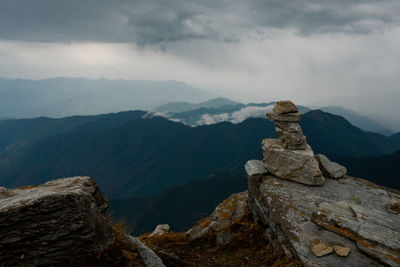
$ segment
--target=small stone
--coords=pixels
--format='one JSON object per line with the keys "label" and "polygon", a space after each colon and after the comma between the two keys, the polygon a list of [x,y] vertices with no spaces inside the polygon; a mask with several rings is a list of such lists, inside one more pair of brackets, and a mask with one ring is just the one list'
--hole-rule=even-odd
{"label": "small stone", "polygon": [[294,103],[289,100],[285,100],[283,101],[278,101],[274,106],[273,110],[276,114],[280,114],[295,113],[299,111],[297,107]]}
{"label": "small stone", "polygon": [[251,176],[257,174],[262,174],[267,173],[267,170],[265,168],[264,163],[260,160],[250,160],[246,162],[245,167],[246,172],[248,176]]}
{"label": "small stone", "polygon": [[393,198],[391,202],[392,203],[389,203],[386,207],[387,211],[392,213],[396,214],[400,213],[400,200],[396,198]]}
{"label": "small stone", "polygon": [[328,246],[318,239],[315,239],[311,241],[311,249],[315,256],[320,257],[333,253],[333,248],[329,246]]}
{"label": "small stone", "polygon": [[157,226],[153,232],[148,236],[151,237],[158,235],[162,235],[169,232],[170,230],[170,228],[168,224],[159,224],[161,225],[157,225]]}
{"label": "small stone", "polygon": [[345,257],[347,257],[348,256],[350,252],[350,248],[346,247],[338,246],[334,246],[333,248],[335,252],[338,256]]}
{"label": "small stone", "polygon": [[322,172],[325,178],[326,177],[334,179],[338,179],[342,178],[346,175],[347,171],[347,169],[343,166],[335,162],[330,161],[326,156],[322,154],[318,154],[317,156],[316,154],[316,159],[318,160],[320,169]]}

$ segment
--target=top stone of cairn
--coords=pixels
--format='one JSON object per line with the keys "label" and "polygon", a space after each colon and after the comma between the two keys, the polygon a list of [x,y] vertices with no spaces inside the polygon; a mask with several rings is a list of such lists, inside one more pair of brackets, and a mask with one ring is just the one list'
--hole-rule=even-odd
{"label": "top stone of cairn", "polygon": [[276,121],[291,122],[297,122],[299,121],[301,117],[301,113],[298,109],[296,105],[292,102],[288,100],[284,100],[286,101],[280,101],[276,102],[272,111],[266,114],[266,118],[269,119]]}
{"label": "top stone of cairn", "polygon": [[277,101],[273,109],[273,112],[280,115],[281,114],[295,113],[299,112],[298,108],[297,107],[294,103],[289,100],[286,100],[282,101]]}

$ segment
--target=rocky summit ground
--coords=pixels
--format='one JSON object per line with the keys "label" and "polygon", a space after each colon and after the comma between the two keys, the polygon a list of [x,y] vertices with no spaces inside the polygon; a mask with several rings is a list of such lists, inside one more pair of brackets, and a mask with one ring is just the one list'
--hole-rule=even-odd
{"label": "rocky summit ground", "polygon": [[147,234],[140,237],[140,240],[160,256],[166,266],[277,266],[301,266],[301,263],[291,259],[286,258],[281,250],[273,247],[266,242],[263,228],[255,224],[251,214],[249,212],[239,221],[230,226],[228,231],[234,234],[234,236],[230,243],[223,245],[216,245],[217,233],[211,232],[200,238],[190,242],[185,239],[185,234],[171,232],[163,235],[151,237]]}

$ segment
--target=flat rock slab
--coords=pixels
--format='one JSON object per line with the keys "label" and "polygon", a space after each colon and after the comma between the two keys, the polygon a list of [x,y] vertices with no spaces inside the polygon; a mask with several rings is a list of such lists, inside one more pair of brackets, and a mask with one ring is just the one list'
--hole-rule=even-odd
{"label": "flat rock slab", "polygon": [[[380,187],[365,180],[349,177],[337,180],[327,179],[325,184],[319,187],[309,186],[277,178],[271,175],[259,173],[248,177],[249,206],[256,219],[266,226],[271,240],[275,240],[281,245],[288,256],[299,257],[306,266],[377,266],[386,265],[399,266],[400,216],[386,211],[386,205],[394,198],[399,198],[400,193],[398,191]],[[319,239],[329,247],[339,246],[349,248],[351,252],[345,258],[332,254],[321,257],[316,257],[311,250],[311,240]]]}
{"label": "flat rock slab", "polygon": [[114,238],[111,228],[105,216],[108,206],[108,202],[96,184],[94,180],[89,177],[73,177],[54,180],[38,186],[28,186],[15,189],[8,189],[0,191],[0,263],[24,265],[57,264],[78,255],[84,257],[102,252],[103,248],[111,244]]}

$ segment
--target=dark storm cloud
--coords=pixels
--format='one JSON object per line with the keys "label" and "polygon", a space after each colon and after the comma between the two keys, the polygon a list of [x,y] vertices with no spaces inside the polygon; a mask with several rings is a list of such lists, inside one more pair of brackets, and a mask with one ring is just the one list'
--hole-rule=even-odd
{"label": "dark storm cloud", "polygon": [[297,0],[293,1],[273,0],[266,1],[254,0],[241,1],[235,0],[214,1],[210,0],[188,0],[184,1],[170,0],[144,1],[109,0],[0,0],[0,39],[13,40],[55,42],[95,41],[100,42],[133,42],[141,45],[192,39],[215,39],[225,41],[231,41],[240,40],[256,34],[263,35],[267,29],[291,29],[302,35],[324,33],[368,33],[381,30],[388,26],[399,24],[400,0],[361,0],[357,1],[345,0],[320,1],[314,0]]}

